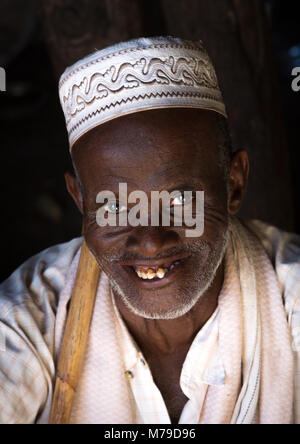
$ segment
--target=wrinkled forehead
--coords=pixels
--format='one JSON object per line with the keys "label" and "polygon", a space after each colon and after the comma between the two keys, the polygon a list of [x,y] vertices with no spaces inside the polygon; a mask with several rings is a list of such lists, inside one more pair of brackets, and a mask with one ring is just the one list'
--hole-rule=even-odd
{"label": "wrinkled forehead", "polygon": [[81,179],[99,184],[100,178],[111,176],[115,181],[134,180],[137,186],[147,180],[154,184],[160,181],[172,181],[174,176],[186,181],[193,176],[206,175],[212,174],[218,162],[217,117],[212,111],[180,109],[163,109],[141,112],[120,118],[95,128],[78,140],[73,148],[72,155],[74,163]]}
{"label": "wrinkled forehead", "polygon": [[74,161],[87,159],[96,152],[100,155],[112,158],[117,154],[123,153],[136,155],[140,153],[146,153],[148,149],[156,148],[157,152],[164,151],[169,147],[176,146],[178,142],[183,143],[183,147],[189,145],[205,146],[208,151],[213,151],[218,135],[218,126],[216,114],[210,111],[183,109],[165,109],[146,111],[133,114],[121,117],[91,130],[75,143],[72,153]]}

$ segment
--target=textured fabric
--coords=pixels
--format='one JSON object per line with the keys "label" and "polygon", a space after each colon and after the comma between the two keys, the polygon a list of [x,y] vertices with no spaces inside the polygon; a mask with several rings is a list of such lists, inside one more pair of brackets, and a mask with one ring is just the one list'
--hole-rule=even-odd
{"label": "textured fabric", "polygon": [[179,107],[207,109],[212,110],[227,117],[224,104],[218,84],[214,68],[201,42],[193,42],[171,37],[159,37],[155,38],[142,38],[119,44],[97,51],[74,64],[62,74],[59,84],[59,95],[66,122],[69,137],[70,149],[79,138],[94,127],[110,120],[132,113],[151,109]]}
{"label": "textured fabric", "polygon": [[[231,244],[226,251],[226,263],[224,284],[219,297],[219,306],[212,317],[196,336],[184,363],[180,381],[181,389],[189,399],[182,413],[179,423],[197,423],[200,417],[200,423],[247,423],[255,421],[261,423],[292,423],[293,385],[293,360],[290,337],[277,280],[269,260],[255,238],[242,230],[233,227],[231,237],[239,254],[234,255]],[[136,346],[116,310],[116,316],[119,324],[120,340],[125,366],[133,376],[130,380],[131,389],[136,405],[136,422],[150,424],[171,422],[162,397],[153,380],[149,369],[141,352]],[[244,268],[248,276],[244,277],[241,286],[238,270]],[[241,333],[247,330],[247,325],[243,325],[243,319],[253,333],[248,331],[246,337]],[[261,356],[257,366],[255,360],[257,350]],[[262,294],[261,300],[256,300],[256,293]],[[242,365],[244,384],[241,388]],[[243,237],[238,239],[237,232]],[[282,369],[282,362],[286,363]],[[238,244],[243,241],[243,246]]]}
{"label": "textured fabric", "polygon": [[[72,290],[72,283],[69,278],[72,262],[81,245],[81,239],[76,239],[71,242],[53,247],[28,260],[7,280],[0,287],[0,423],[46,423],[48,419],[52,397],[52,386],[56,361],[65,321],[64,319],[63,294]],[[275,270],[282,298],[264,301],[265,293],[259,293],[265,313],[262,317],[262,323],[267,317],[269,309],[277,311],[277,316],[285,318],[290,329],[294,358],[294,423],[300,423],[299,403],[300,307],[300,241],[298,236],[283,232],[258,221],[247,222],[247,227],[259,237],[271,261],[262,263],[253,255],[258,284],[262,278],[268,287],[274,285],[274,274],[270,280],[269,275]],[[257,400],[259,408],[250,409],[253,422],[271,421],[268,415],[273,411],[273,401],[276,415],[278,414],[276,392],[267,393],[271,409],[265,409],[261,403],[262,394],[274,389],[281,391],[286,383],[284,374],[282,387],[280,378],[276,388],[272,383],[272,376],[269,381],[265,379],[270,366],[278,376],[279,371],[278,367],[286,357],[281,354],[282,341],[279,337],[279,347],[273,348],[278,339],[276,335],[277,326],[271,322],[270,329],[270,338],[262,339],[263,349],[269,352],[268,359],[261,359],[261,379],[259,391],[251,390],[256,387],[252,375],[260,360],[256,353],[252,354],[255,359],[246,359],[255,346],[255,341],[247,345],[248,354],[243,350],[242,368],[243,374],[243,384],[240,390],[231,422],[239,423],[248,412],[250,399]],[[125,385],[120,381],[120,390],[129,395],[130,411],[134,412],[130,383],[124,376],[125,366],[119,366]],[[106,360],[106,381],[111,389],[116,383],[114,374],[109,378],[110,367]],[[81,397],[82,401],[78,398],[73,410],[73,420],[77,421],[79,412],[85,398]],[[104,311],[114,311],[113,306],[97,300],[98,307],[102,306]],[[284,409],[283,416],[278,422],[290,422],[289,409]],[[111,403],[112,399],[110,395],[99,397],[105,406]],[[100,354],[93,374],[100,369],[103,358]],[[126,406],[126,412],[121,415],[124,421],[131,422]],[[109,323],[105,328],[112,332],[118,325]],[[290,390],[284,390],[284,395],[289,400],[284,402],[289,404]],[[251,323],[245,321],[244,330],[251,329]],[[254,237],[255,249],[259,250],[260,246]],[[192,421],[193,417],[186,415],[187,422]],[[94,377],[95,385],[99,384],[99,378]],[[212,383],[213,372],[207,382]],[[116,354],[120,344],[114,347]],[[186,358],[186,363],[194,361]],[[243,282],[247,283],[247,275]],[[194,373],[198,372],[196,365]],[[263,337],[265,333],[262,325]],[[101,280],[102,285],[105,274]],[[107,410],[111,413],[111,407]]]}
{"label": "textured fabric", "polygon": [[[83,369],[74,403],[71,419],[71,423],[132,423],[131,409],[128,403],[128,391],[127,382],[124,376],[125,370],[120,355],[120,349],[117,338],[111,296],[110,298],[109,282],[107,276],[103,273],[100,279],[94,310]],[[56,344],[57,356],[61,344],[66,317],[66,306],[69,301],[79,259],[79,252],[78,252],[69,270],[67,282],[62,294],[58,308],[56,327]]]}
{"label": "textured fabric", "polygon": [[[255,420],[260,423],[277,423],[290,424],[293,419],[293,359],[291,342],[279,287],[275,273],[266,254],[256,238],[239,223],[234,218],[230,225],[230,240],[226,254],[225,282],[219,298],[220,320],[218,334],[219,348],[224,364],[226,380],[224,385],[209,385],[198,414],[200,423],[251,423]],[[72,423],[118,423],[135,422],[132,413],[137,409],[142,418],[141,410],[145,404],[149,414],[151,410],[147,389],[142,389],[146,395],[140,399],[136,389],[132,391],[136,409],[132,409],[132,401],[126,384],[124,362],[118,346],[112,301],[107,277],[103,275],[98,291],[94,317],[90,332],[89,344],[78,391],[72,414]],[[153,394],[153,411],[158,410],[162,400],[157,388],[152,384]],[[75,282],[79,254],[73,264],[69,273],[68,282]],[[63,294],[58,312],[59,319],[60,307],[65,307],[72,293],[68,290]],[[199,349],[199,360],[207,367],[209,358],[213,351],[209,349],[202,359]],[[151,389],[150,378],[145,376],[145,382]],[[101,395],[107,400],[104,411]],[[110,376],[116,382],[108,387]],[[143,381],[139,380],[139,386],[143,386]],[[243,387],[240,386],[243,376]],[[211,346],[215,348],[215,341]]]}
{"label": "textured fabric", "polygon": [[53,381],[55,374],[55,353],[54,340],[55,322],[58,300],[61,293],[70,264],[74,257],[74,253],[81,245],[81,239],[75,239],[68,243],[52,247],[31,258],[15,271],[0,287],[0,334],[1,338],[0,361],[0,424],[16,424],[40,422],[47,422],[51,405],[53,388]]}
{"label": "textured fabric", "polygon": [[[290,334],[283,306],[280,288],[273,268],[265,252],[255,236],[241,226],[238,221],[233,218],[231,228],[232,249],[234,258],[232,265],[238,274],[240,283],[241,311],[237,317],[239,309],[230,287],[228,291],[230,298],[223,297],[224,311],[224,323],[220,327],[220,337],[226,338],[223,344],[225,369],[232,382],[232,391],[236,388],[238,373],[242,374],[243,384],[238,398],[235,402],[234,412],[230,419],[232,405],[230,401],[233,392],[227,392],[226,398],[226,389],[230,383],[221,388],[209,387],[206,405],[210,410],[203,422],[211,422],[212,418],[216,417],[216,411],[220,411],[216,423],[248,423],[257,422],[261,424],[268,423],[288,424],[293,422],[293,355]],[[237,370],[238,360],[235,356],[238,352],[235,348],[231,353],[229,348],[226,352],[226,347],[238,342],[237,336],[241,337],[243,345],[239,371]],[[232,326],[238,321],[238,316],[242,322],[241,329]],[[231,298],[232,305],[228,304]],[[226,418],[226,405],[228,408]]]}
{"label": "textured fabric", "polygon": [[283,232],[274,227],[257,220],[253,220],[245,222],[247,228],[257,235],[265,249],[271,261],[272,266],[276,271],[277,278],[280,288],[290,331],[294,358],[294,423],[300,424],[300,258],[300,237],[295,234]]}
{"label": "textured fabric", "polygon": [[200,413],[200,423],[204,424],[211,423],[223,424],[230,423],[232,418],[239,392],[241,388],[241,383],[242,373],[241,369],[243,340],[241,332],[243,331],[242,320],[242,301],[240,291],[240,283],[238,274],[233,261],[232,246],[230,241],[226,252],[225,269],[225,274],[223,287],[219,297],[220,320],[219,327],[219,348],[224,367],[225,377],[225,384],[221,385],[209,385],[204,405]]}
{"label": "textured fabric", "polygon": [[[219,317],[218,307],[213,314],[196,336],[189,350],[183,365],[180,378],[180,387],[189,400],[185,405],[179,420],[181,424],[185,423],[194,424],[198,423],[200,412],[206,395],[208,384],[221,385],[225,384],[225,373],[218,345]],[[142,352],[138,347],[130,334],[117,309],[114,304],[114,312],[123,360],[127,372],[130,372],[131,377],[129,381],[133,411],[133,418],[135,424],[170,424],[171,422],[169,414],[161,394],[152,377],[151,371]]]}

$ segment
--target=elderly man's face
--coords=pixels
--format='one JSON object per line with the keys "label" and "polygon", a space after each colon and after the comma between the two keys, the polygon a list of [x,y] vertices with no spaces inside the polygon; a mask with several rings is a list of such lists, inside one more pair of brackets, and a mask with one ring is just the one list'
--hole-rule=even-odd
{"label": "elderly man's face", "polygon": [[[227,192],[224,174],[220,166],[220,155],[217,120],[213,112],[197,110],[172,109],[142,112],[123,117],[98,127],[89,132],[76,143],[73,150],[73,158],[81,184],[81,190],[68,178],[68,188],[83,213],[86,243],[111,281],[114,292],[136,314],[147,318],[168,319],[180,316],[188,312],[205,292],[213,280],[224,254],[228,227]],[[190,238],[185,236],[186,226],[99,227],[96,220],[96,213],[100,205],[95,201],[99,191],[110,190],[118,197],[119,183],[127,183],[129,193],[138,190],[144,191],[150,199],[150,191],[204,191],[204,234],[199,238]],[[164,277],[144,280],[135,271],[141,268],[163,268],[167,271]]]}

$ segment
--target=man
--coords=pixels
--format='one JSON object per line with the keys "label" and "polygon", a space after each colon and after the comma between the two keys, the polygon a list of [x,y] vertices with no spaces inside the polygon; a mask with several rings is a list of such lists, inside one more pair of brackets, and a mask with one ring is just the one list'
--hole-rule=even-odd
{"label": "man", "polygon": [[[296,236],[282,232],[259,221],[241,222],[236,217],[246,191],[249,166],[247,154],[243,149],[232,154],[226,123],[226,113],[214,70],[202,44],[171,38],[156,38],[131,41],[94,53],[67,70],[60,80],[60,97],[66,120],[75,174],[66,173],[66,186],[83,216],[85,242],[102,269],[83,368],[72,411],[71,423],[299,423],[300,239]],[[46,423],[49,419],[56,365],[64,332],[68,306],[74,285],[82,238],[52,247],[27,261],[1,286],[0,419],[2,423]],[[163,224],[164,207],[160,201],[158,225],[152,223],[152,206],[140,207],[135,219],[144,211],[143,223],[126,223],[122,217],[133,210],[133,201],[119,194],[120,184],[125,184],[129,193],[137,192],[151,200],[155,192],[167,191],[170,195],[169,209],[172,223]],[[176,223],[176,216],[183,210],[197,218],[200,214],[196,198],[199,192],[204,193],[204,230],[198,235],[187,236],[187,222]],[[104,191],[117,198],[100,200],[99,194]],[[99,217],[99,209],[106,215],[104,220]]]}

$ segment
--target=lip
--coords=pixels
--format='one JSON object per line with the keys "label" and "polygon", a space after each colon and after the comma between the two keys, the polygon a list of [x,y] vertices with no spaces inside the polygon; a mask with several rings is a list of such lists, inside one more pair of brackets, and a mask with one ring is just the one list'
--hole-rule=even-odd
{"label": "lip", "polygon": [[[140,287],[144,289],[162,288],[171,283],[175,279],[177,274],[180,273],[190,257],[191,256],[185,255],[178,255],[171,258],[162,259],[159,261],[145,261],[141,262],[139,261],[127,263],[119,263],[119,265],[122,265],[124,269],[127,273],[130,278]],[[135,271],[134,272],[133,266],[138,267],[151,268],[166,267],[169,263],[169,267],[174,261],[180,261],[180,263],[167,273],[163,279],[155,278],[146,280],[139,278]]]}
{"label": "lip", "polygon": [[180,254],[169,257],[154,261],[150,260],[146,261],[134,261],[118,262],[118,265],[127,266],[131,266],[145,268],[155,268],[164,267],[168,268],[172,263],[179,260],[183,260],[189,257],[191,255],[185,254]]}

